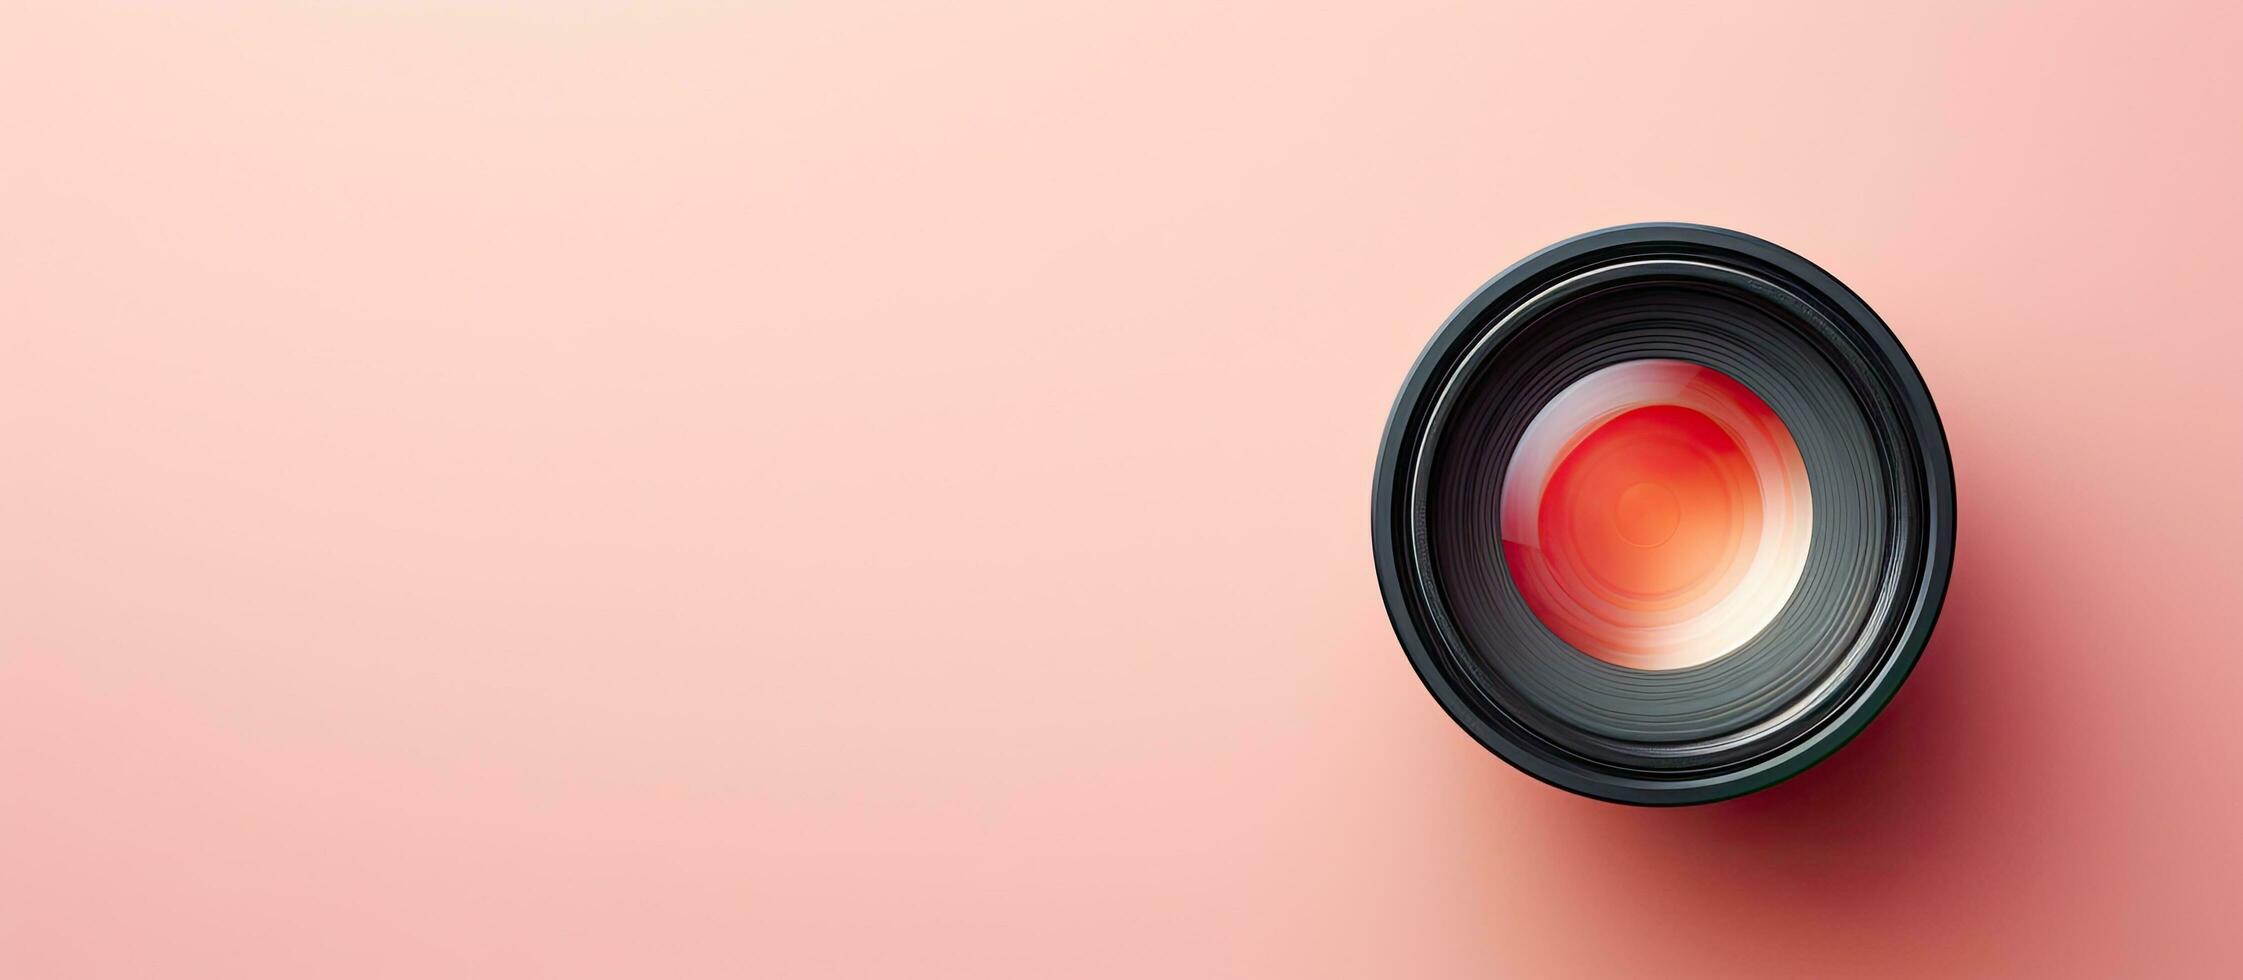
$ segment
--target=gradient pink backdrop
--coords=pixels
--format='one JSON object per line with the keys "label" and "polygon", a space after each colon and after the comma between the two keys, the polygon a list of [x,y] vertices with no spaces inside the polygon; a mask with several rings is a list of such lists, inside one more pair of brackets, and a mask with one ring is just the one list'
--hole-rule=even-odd
{"label": "gradient pink backdrop", "polygon": [[[2237,630],[2243,555],[2241,18],[2216,7],[1492,5],[701,5],[651,9],[621,3],[11,4],[0,21],[0,973],[9,977],[1432,976],[2236,973],[2243,795]],[[1882,720],[1830,763],[1765,795],[1684,812],[1619,809],[1546,789],[1471,744],[1419,687],[1387,628],[1368,556],[1369,471],[1390,397],[1422,341],[1471,288],[1535,246],[1593,227],[1648,218],[1730,224],[1798,249],[1858,288],[1913,350],[1945,414],[1960,480],[1961,545],[1948,611],[1920,670]]]}

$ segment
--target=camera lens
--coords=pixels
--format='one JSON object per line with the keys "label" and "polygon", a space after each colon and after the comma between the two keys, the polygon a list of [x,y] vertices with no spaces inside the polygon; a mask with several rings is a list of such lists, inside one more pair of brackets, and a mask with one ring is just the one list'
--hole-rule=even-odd
{"label": "camera lens", "polygon": [[1887,703],[1923,648],[1943,595],[1953,546],[1953,478],[1936,412],[1913,365],[1876,314],[1829,274],[1780,247],[1736,232],[1691,225],[1634,225],[1582,235],[1532,255],[1478,291],[1435,336],[1405,382],[1386,431],[1374,489],[1374,549],[1391,619],[1413,665],[1442,706],[1490,750],[1533,775],[1575,792],[1628,803],[1680,804],[1725,798],[1773,784],[1830,754]]}

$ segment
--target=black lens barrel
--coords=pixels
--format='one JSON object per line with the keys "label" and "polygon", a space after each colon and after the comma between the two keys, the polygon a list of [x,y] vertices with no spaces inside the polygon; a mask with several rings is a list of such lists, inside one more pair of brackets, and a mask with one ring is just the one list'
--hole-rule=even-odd
{"label": "black lens barrel", "polygon": [[[1639,224],[1596,231],[1550,246],[1511,267],[1468,299],[1430,341],[1401,388],[1382,443],[1373,493],[1374,555],[1391,620],[1418,675],[1456,721],[1499,757],[1553,785],[1602,799],[1655,806],[1707,802],[1761,789],[1813,765],[1857,733],[1888,702],[1921,653],[1944,595],[1953,549],[1954,480],[1937,412],[1914,365],[1877,314],[1837,280],[1800,256],[1752,236],[1696,224]],[[1682,360],[1722,371],[1750,388],[1776,412],[1798,443],[1815,501],[1806,573],[1775,620],[1733,653],[1687,669],[1648,672],[1605,663],[1569,647],[1531,614],[1505,566],[1498,508],[1504,471],[1528,422],[1559,390],[1611,364],[1650,358]]]}

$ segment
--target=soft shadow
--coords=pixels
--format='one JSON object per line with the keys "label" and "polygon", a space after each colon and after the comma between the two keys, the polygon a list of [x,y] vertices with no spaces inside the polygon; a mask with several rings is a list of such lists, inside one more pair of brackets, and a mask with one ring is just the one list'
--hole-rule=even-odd
{"label": "soft shadow", "polygon": [[1906,919],[1920,932],[1946,914],[1966,919],[1971,908],[2032,884],[2033,862],[2049,860],[2044,837],[2019,832],[2014,820],[2046,762],[2037,759],[2031,732],[2053,721],[2051,699],[2034,689],[2029,630],[2034,596],[2059,595],[2021,556],[2032,556],[2028,538],[1997,514],[1969,512],[1945,609],[1917,669],[1882,715],[1851,743],[1808,772],[1757,794],[1713,805],[1675,809],[1626,808],[1549,793],[1533,796],[1534,823],[1555,860],[1547,886],[1558,900],[1611,909],[1658,909],[1660,929],[1674,936],[1733,934],[1741,921],[1790,931],[1791,941],[1827,940]]}

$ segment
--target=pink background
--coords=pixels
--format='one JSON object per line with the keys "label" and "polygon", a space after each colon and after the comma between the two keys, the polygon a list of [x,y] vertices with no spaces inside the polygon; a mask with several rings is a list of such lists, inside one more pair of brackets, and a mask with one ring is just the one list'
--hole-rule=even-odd
{"label": "pink background", "polygon": [[[2243,578],[2243,385],[2237,378],[2243,116],[2238,14],[2182,7],[1547,5],[1019,5],[336,3],[298,5],[11,4],[0,20],[0,973],[10,977],[1299,976],[2236,972],[2243,791],[2236,618]],[[1867,735],[1816,771],[1758,797],[1687,811],[1625,810],[1548,790],[1474,746],[1419,688],[1384,621],[1368,554],[1369,471],[1388,402],[1415,352],[1457,301],[1511,260],[1568,233],[1644,218],[1730,224],[1803,251],[1866,295],[1914,352],[1946,416],[1960,482],[1961,544],[1948,611],[1919,673]]]}

